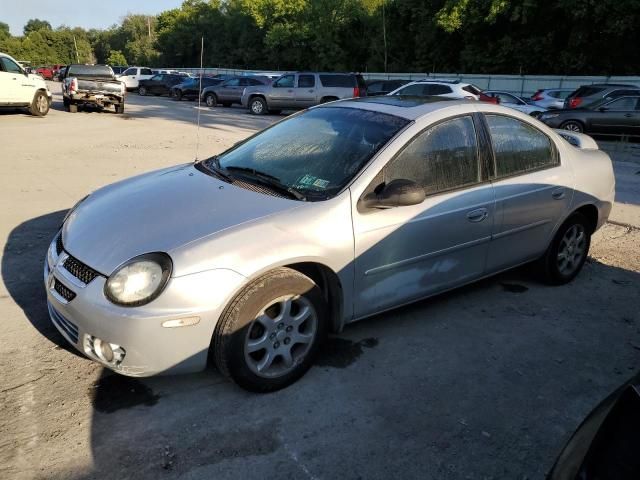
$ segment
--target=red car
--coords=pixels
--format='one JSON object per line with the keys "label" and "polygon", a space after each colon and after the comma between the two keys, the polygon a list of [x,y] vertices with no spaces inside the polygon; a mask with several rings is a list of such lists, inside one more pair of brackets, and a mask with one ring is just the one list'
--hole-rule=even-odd
{"label": "red car", "polygon": [[46,80],[52,80],[53,78],[53,69],[50,67],[43,66],[36,69],[36,73],[43,77]]}

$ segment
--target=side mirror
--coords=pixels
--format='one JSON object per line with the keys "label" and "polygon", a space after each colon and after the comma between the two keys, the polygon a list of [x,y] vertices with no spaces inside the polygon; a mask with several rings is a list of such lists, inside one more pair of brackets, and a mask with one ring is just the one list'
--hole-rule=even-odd
{"label": "side mirror", "polygon": [[383,186],[382,190],[378,193],[372,192],[364,196],[360,201],[361,206],[365,208],[391,208],[421,204],[425,199],[425,195],[424,188],[411,180],[401,179],[396,179]]}

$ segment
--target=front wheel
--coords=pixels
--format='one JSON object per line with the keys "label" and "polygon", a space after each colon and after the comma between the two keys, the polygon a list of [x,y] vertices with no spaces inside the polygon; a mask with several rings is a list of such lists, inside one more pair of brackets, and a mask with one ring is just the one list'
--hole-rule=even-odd
{"label": "front wheel", "polygon": [[49,100],[46,94],[42,91],[38,91],[35,95],[29,110],[32,115],[41,117],[45,116],[48,112],[50,107]]}
{"label": "front wheel", "polygon": [[138,89],[138,91],[139,95],[144,96],[147,94],[147,90],[146,87],[142,86],[141,85]]}
{"label": "front wheel", "polygon": [[252,114],[257,115],[261,115],[266,113],[268,109],[266,102],[263,98],[259,97],[255,97],[250,100],[249,105],[250,110]]}
{"label": "front wheel", "polygon": [[588,256],[592,231],[590,224],[585,216],[580,213],[573,213],[558,230],[546,253],[539,261],[540,269],[544,280],[548,283],[558,285],[568,283],[576,277],[582,268]]}
{"label": "front wheel", "polygon": [[208,93],[205,98],[205,102],[208,107],[215,107],[217,104],[217,99],[216,95],[212,93]]}
{"label": "front wheel", "polygon": [[116,104],[115,107],[115,113],[118,114],[123,114],[125,109],[125,104],[123,103],[119,104]]}
{"label": "front wheel", "polygon": [[561,125],[561,129],[578,133],[583,133],[584,129],[583,125],[579,122],[571,120],[570,120]]}
{"label": "front wheel", "polygon": [[211,346],[216,365],[222,373],[246,390],[257,392],[270,392],[286,387],[301,377],[311,366],[326,332],[326,307],[319,287],[307,276],[288,268],[278,268],[258,278],[243,289],[225,310],[216,326]]}

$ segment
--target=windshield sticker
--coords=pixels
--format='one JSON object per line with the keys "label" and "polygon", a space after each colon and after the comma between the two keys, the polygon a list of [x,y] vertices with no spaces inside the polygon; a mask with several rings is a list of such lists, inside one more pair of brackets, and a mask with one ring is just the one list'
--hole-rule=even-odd
{"label": "windshield sticker", "polygon": [[316,187],[323,188],[323,189],[326,188],[329,183],[329,181],[328,180],[318,179],[314,181],[312,185]]}
{"label": "windshield sticker", "polygon": [[303,186],[308,186],[313,185],[317,178],[317,177],[310,175],[306,174],[297,181],[296,183]]}

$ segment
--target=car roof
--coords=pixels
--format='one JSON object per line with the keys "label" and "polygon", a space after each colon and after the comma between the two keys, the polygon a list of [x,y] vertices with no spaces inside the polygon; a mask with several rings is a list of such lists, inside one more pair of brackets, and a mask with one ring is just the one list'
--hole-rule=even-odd
{"label": "car roof", "polygon": [[348,99],[324,104],[314,108],[325,108],[346,107],[357,108],[365,110],[376,111],[410,120],[414,120],[428,114],[441,109],[459,105],[476,105],[477,101],[452,99],[444,97],[432,96],[414,96],[387,95],[376,97],[364,97],[352,99]]}
{"label": "car roof", "polygon": [[596,87],[617,88],[621,87],[626,88],[640,89],[638,86],[630,84],[611,84],[595,83],[597,84],[585,85],[582,86],[586,87]]}

